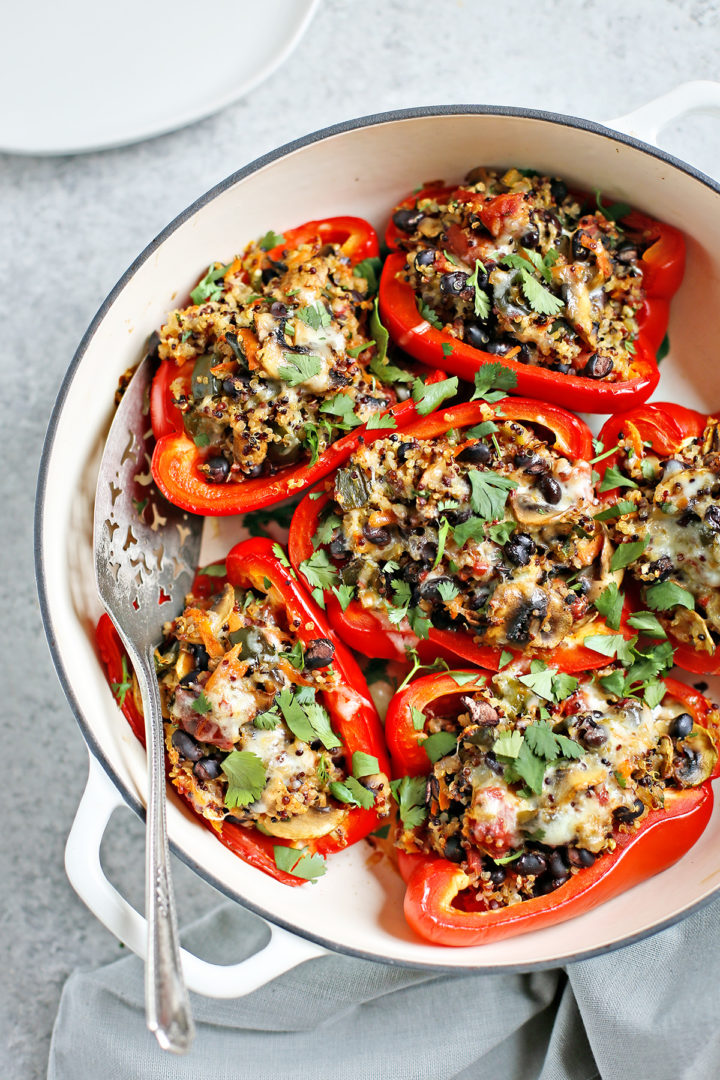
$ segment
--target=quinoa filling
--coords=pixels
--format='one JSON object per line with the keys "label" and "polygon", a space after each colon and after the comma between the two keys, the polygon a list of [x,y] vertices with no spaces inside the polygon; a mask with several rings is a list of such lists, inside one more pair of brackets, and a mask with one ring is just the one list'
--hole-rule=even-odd
{"label": "quinoa filling", "polygon": [[543,650],[564,642],[595,616],[594,601],[615,577],[609,571],[610,547],[604,525],[593,518],[597,505],[589,462],[565,459],[529,424],[501,419],[488,406],[484,422],[469,429],[454,429],[433,438],[419,439],[398,433],[360,448],[337,475],[313,542],[317,550],[300,567],[312,586],[333,589],[345,608],[352,598],[397,626],[409,627],[418,637],[427,638],[430,627],[467,631],[482,645]]}
{"label": "quinoa filling", "polygon": [[439,329],[478,349],[560,372],[613,382],[632,379],[638,312],[644,301],[641,257],[653,238],[623,229],[621,207],[603,211],[599,206],[587,207],[561,180],[514,168],[502,173],[478,167],[469,173],[465,183],[450,193],[421,197],[414,208],[398,208],[392,222],[405,234],[398,246],[406,252],[406,264],[400,276],[416,293],[420,314]]}
{"label": "quinoa filling", "polygon": [[225,267],[214,263],[192,295],[193,305],[173,312],[161,330],[158,351],[161,360],[175,360],[182,372],[172,385],[173,400],[182,413],[186,432],[205,453],[200,469],[208,482],[219,483],[272,474],[284,467],[304,460],[314,463],[333,441],[397,401],[395,392],[380,381],[376,347],[369,332],[373,303],[369,280],[376,280],[370,259],[353,267],[339,245],[317,241],[283,249],[281,260],[272,260],[263,241],[249,245],[244,254]]}
{"label": "quinoa filling", "polygon": [[468,876],[468,896],[477,908],[495,910],[553,891],[616,846],[617,832],[636,830],[650,811],[663,807],[666,790],[693,787],[708,779],[718,758],[713,738],[670,696],[652,707],[641,700],[620,698],[601,688],[606,671],[580,682],[565,675],[543,685],[546,675],[523,675],[518,667],[496,674],[485,687],[436,701],[425,712],[425,732],[430,740],[442,733],[457,744],[434,763],[428,777],[407,777],[394,783],[401,811],[395,843],[406,852],[438,854],[458,864]]}
{"label": "quinoa filling", "polygon": [[342,743],[323,704],[323,692],[338,686],[340,678],[333,667],[334,645],[323,637],[303,646],[284,610],[270,599],[226,584],[219,596],[205,601],[188,595],[184,613],[165,627],[165,639],[155,654],[165,724],[166,744],[171,764],[170,780],[199,813],[220,830],[224,821],[258,829],[273,836],[299,840],[329,835],[342,838],[349,804],[354,802],[387,814],[388,782],[382,773],[348,781],[348,768]]}
{"label": "quinoa filling", "polygon": [[614,487],[619,476],[623,494],[616,504],[621,514],[608,522],[617,541],[637,545],[637,554],[627,567],[640,585],[644,605],[654,611],[662,627],[676,639],[703,653],[712,653],[720,642],[720,432],[717,420],[711,419],[700,436],[688,438],[670,459],[639,446],[639,439],[624,435],[619,444],[619,458],[612,473],[603,480],[603,487]]}

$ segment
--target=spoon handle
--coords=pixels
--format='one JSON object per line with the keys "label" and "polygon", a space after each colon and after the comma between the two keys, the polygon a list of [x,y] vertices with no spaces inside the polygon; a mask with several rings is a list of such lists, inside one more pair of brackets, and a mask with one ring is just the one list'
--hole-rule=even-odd
{"label": "spoon handle", "polygon": [[195,1032],[187,990],[184,983],[180,958],[175,903],[170,868],[166,818],[164,732],[159,691],[155,673],[152,646],[141,652],[129,647],[142,698],[145,718],[148,770],[148,797],[146,831],[146,915],[148,934],[145,980],[146,1017],[149,1030],[154,1032],[161,1048],[177,1053],[186,1053],[192,1044]]}

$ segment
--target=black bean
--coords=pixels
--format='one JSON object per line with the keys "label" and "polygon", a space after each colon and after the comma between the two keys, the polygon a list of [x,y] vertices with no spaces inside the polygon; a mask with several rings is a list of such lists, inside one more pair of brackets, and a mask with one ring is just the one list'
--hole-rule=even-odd
{"label": "black bean", "polygon": [[485,346],[485,351],[495,355],[505,355],[510,349],[512,347],[510,342],[504,341],[491,341]]}
{"label": "black bean", "polygon": [[236,825],[243,825],[247,824],[248,820],[247,818],[243,818],[232,814],[227,814],[223,819],[225,823]]}
{"label": "black bean", "polygon": [[531,362],[532,356],[530,349],[527,343],[522,343],[520,347],[520,352],[516,355],[515,360],[520,363],[524,364],[528,364]]}
{"label": "black bean", "polygon": [[332,662],[334,656],[335,648],[332,642],[327,638],[319,638],[311,641],[307,647],[304,654],[304,668],[307,670],[314,670],[326,667]]}
{"label": "black bean", "polygon": [[481,585],[474,588],[469,594],[466,602],[468,607],[472,610],[478,610],[486,605],[490,595],[490,587]]}
{"label": "black bean", "polygon": [[605,377],[612,371],[614,364],[613,360],[609,357],[593,353],[588,359],[582,371],[582,375],[589,378],[599,379]]}
{"label": "black bean", "polygon": [[363,536],[371,543],[378,546],[383,547],[389,543],[391,538],[388,530],[382,527],[374,527],[366,523],[363,527]]}
{"label": "black bean", "polygon": [[458,863],[462,861],[464,856],[464,851],[460,839],[457,835],[451,835],[446,841],[444,851],[444,856],[451,861]]}
{"label": "black bean", "polygon": [[669,730],[670,736],[675,739],[679,739],[687,737],[690,733],[694,724],[693,718],[689,713],[685,712],[676,716],[671,723]]}
{"label": "black bean", "polygon": [[416,268],[426,267],[432,265],[435,260],[435,250],[431,248],[427,248],[420,251],[415,258],[415,264]]}
{"label": "black bean", "polygon": [[208,482],[213,483],[221,483],[225,481],[229,475],[230,471],[230,464],[224,456],[216,455],[209,458],[204,464],[203,472]]}
{"label": "black bean", "polygon": [[424,216],[422,212],[416,208],[400,208],[392,216],[392,220],[396,227],[402,231],[412,233]]}
{"label": "black bean", "polygon": [[531,223],[526,231],[521,235],[520,242],[523,247],[527,249],[533,249],[537,247],[539,243],[539,231],[537,225]]}
{"label": "black bean", "polygon": [[534,454],[517,454],[514,459],[515,463],[518,467],[522,468],[525,473],[536,476],[543,475],[549,472],[550,466],[542,457]]}
{"label": "black bean", "polygon": [[615,818],[619,823],[626,824],[631,823],[643,813],[645,808],[643,802],[639,799],[635,799],[634,803],[632,808],[621,806],[614,811]]}
{"label": "black bean", "polygon": [[193,737],[181,729],[177,729],[172,736],[172,744],[178,751],[182,757],[191,761],[196,762],[203,758],[204,752]]}
{"label": "black bean", "polygon": [[704,519],[704,523],[707,525],[714,531],[720,530],[720,506],[714,504],[709,506],[705,512]]}
{"label": "black bean", "polygon": [[521,533],[513,536],[505,545],[503,550],[506,558],[512,564],[516,566],[527,566],[536,550],[536,545],[529,535]]}
{"label": "black bean", "polygon": [[263,270],[261,275],[263,283],[267,284],[282,273],[287,272],[287,265],[281,261],[275,262],[271,261],[271,265]]}
{"label": "black bean", "polygon": [[568,192],[567,186],[562,180],[555,178],[550,181],[550,191],[553,198],[557,203],[562,203],[567,196]]}
{"label": "black bean", "polygon": [[203,644],[190,644],[190,650],[193,656],[195,667],[198,671],[204,671],[208,669],[209,663],[209,655]]}
{"label": "black bean", "polygon": [[480,325],[476,323],[467,323],[464,329],[464,341],[472,347],[482,350],[487,351],[487,347],[490,341],[490,336],[487,331]]}
{"label": "black bean", "polygon": [[567,858],[571,865],[576,867],[587,868],[594,864],[596,857],[593,853],[585,849],[573,847],[568,847],[567,852]]}
{"label": "black bean", "polygon": [[492,452],[489,446],[483,441],[479,441],[464,448],[456,457],[456,461],[477,464],[486,464],[490,462],[492,457]]}
{"label": "black bean", "polygon": [[407,443],[403,442],[397,449],[397,458],[399,463],[403,464],[406,460],[409,453],[413,448],[413,443]]}
{"label": "black bean", "polygon": [[553,505],[559,503],[562,497],[562,490],[558,482],[553,478],[549,476],[542,476],[537,483],[537,487],[546,503]]}
{"label": "black bean", "polygon": [[582,242],[589,238],[589,234],[580,228],[572,237],[572,251],[573,259],[577,261],[585,261],[590,257],[591,253],[590,249]]}
{"label": "black bean", "polygon": [[490,883],[496,886],[502,885],[506,879],[507,875],[507,872],[504,866],[500,865],[501,866],[493,866],[489,867]]}
{"label": "black bean", "polygon": [[571,365],[558,362],[552,366],[552,370],[565,374],[569,373],[571,370]]}
{"label": "black bean", "polygon": [[193,768],[193,772],[197,779],[208,781],[219,778],[222,773],[220,762],[216,758],[206,757],[196,762]]}
{"label": "black bean", "polygon": [[179,686],[189,686],[197,681],[197,679],[200,673],[199,669],[194,669],[179,680]]}
{"label": "black bean", "polygon": [[222,381],[222,390],[225,395],[234,399],[238,399],[247,388],[249,384],[249,377],[240,375],[235,375]]}
{"label": "black bean", "polygon": [[485,755],[485,763],[490,771],[499,776],[504,776],[505,766],[497,760],[496,756],[492,751],[488,751]]}
{"label": "black bean", "polygon": [[442,292],[452,295],[458,295],[464,291],[467,287],[467,283],[468,275],[459,270],[454,272],[443,274],[440,279],[440,288]]}
{"label": "black bean", "polygon": [[458,525],[468,520],[472,516],[472,511],[469,506],[446,510],[445,515],[452,526]]}
{"label": "black bean", "polygon": [[329,548],[330,554],[335,557],[341,557],[344,555],[349,553],[350,549],[348,546],[347,540],[343,533],[339,533],[341,534],[331,541]]}
{"label": "black bean", "polygon": [[695,512],[691,510],[686,510],[678,517],[677,522],[681,527],[686,527],[697,524],[700,520],[700,516]]}
{"label": "black bean", "polygon": [[430,578],[421,583],[418,590],[419,596],[423,599],[433,601],[437,601],[441,599],[439,587],[442,583],[451,583],[451,578],[444,576],[439,577]]}
{"label": "black bean", "polygon": [[606,729],[603,725],[599,724],[588,714],[580,717],[577,724],[576,731],[577,738],[586,747],[590,749],[596,749],[602,746],[607,742],[608,734]]}
{"label": "black bean", "polygon": [[537,876],[545,872],[548,865],[546,857],[539,852],[529,851],[523,853],[514,863],[510,864],[516,873],[522,876],[531,875]]}
{"label": "black bean", "polygon": [[284,318],[288,315],[288,310],[285,304],[279,301],[275,301],[271,304],[270,313],[277,318]]}
{"label": "black bean", "polygon": [[554,850],[549,854],[548,864],[550,872],[555,879],[561,878],[565,879],[568,875],[568,869],[564,860],[562,854],[559,850]]}
{"label": "black bean", "polygon": [[616,260],[624,264],[629,264],[637,260],[638,256],[637,246],[632,241],[625,241],[616,247],[615,256]]}

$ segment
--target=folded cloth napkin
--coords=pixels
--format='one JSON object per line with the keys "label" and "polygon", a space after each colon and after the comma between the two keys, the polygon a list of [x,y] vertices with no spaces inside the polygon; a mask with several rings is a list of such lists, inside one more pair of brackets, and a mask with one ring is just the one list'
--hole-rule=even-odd
{"label": "folded cloth napkin", "polygon": [[[436,975],[414,969],[393,967],[333,954],[310,960],[242,999],[219,1001],[192,996],[198,1036],[190,1053],[182,1058],[162,1053],[144,1025],[142,962],[132,955],[97,971],[73,973],[64,988],[51,1046],[48,1080],[336,1080],[595,1080],[708,1080],[720,1076],[720,907],[716,902],[664,932],[626,948],[560,969],[505,975]],[[183,932],[183,944],[208,959],[228,963],[228,943],[242,943],[244,958],[264,945],[268,932],[260,919],[235,905],[225,903]]]}

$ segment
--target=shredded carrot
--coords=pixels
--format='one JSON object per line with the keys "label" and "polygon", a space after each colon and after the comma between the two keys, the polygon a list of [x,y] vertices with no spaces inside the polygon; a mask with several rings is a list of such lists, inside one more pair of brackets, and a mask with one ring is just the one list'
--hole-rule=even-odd
{"label": "shredded carrot", "polygon": [[247,361],[250,369],[254,370],[258,368],[257,354],[259,346],[258,341],[252,331],[247,328],[241,328],[238,333],[242,340]]}
{"label": "shredded carrot", "polygon": [[238,657],[243,645],[239,643],[231,648],[224,656],[207,681],[204,687],[205,692],[211,691],[216,684],[229,677],[241,678],[246,672],[249,665],[248,661],[240,661]]}
{"label": "shredded carrot", "polygon": [[643,458],[644,454],[644,449],[641,436],[636,426],[630,421],[626,421],[624,425],[626,432],[626,438],[629,440],[633,450],[639,459]]}

